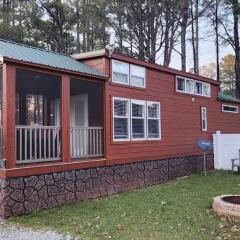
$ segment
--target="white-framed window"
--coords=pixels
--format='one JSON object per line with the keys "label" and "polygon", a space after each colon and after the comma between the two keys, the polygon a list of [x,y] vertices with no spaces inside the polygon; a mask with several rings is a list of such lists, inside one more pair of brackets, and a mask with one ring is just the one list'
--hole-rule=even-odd
{"label": "white-framed window", "polygon": [[116,83],[120,83],[122,84],[129,85],[129,64],[125,62],[114,60],[112,60],[112,81]]}
{"label": "white-framed window", "polygon": [[176,91],[179,92],[185,93],[198,95],[201,96],[210,97],[211,95],[211,84],[187,78],[179,76],[176,76]]}
{"label": "white-framed window", "polygon": [[201,107],[201,119],[202,131],[207,131],[207,108],[205,107]]}
{"label": "white-framed window", "polygon": [[181,77],[177,77],[176,80],[176,90],[180,92],[185,92],[185,78]]}
{"label": "white-framed window", "polygon": [[206,96],[211,96],[210,88],[210,84],[208,83],[203,83],[203,88],[202,92],[203,90],[203,95]]}
{"label": "white-framed window", "polygon": [[113,114],[113,141],[124,141],[133,140],[131,141],[140,140],[161,140],[161,125],[160,106],[159,102],[146,101],[142,100],[129,99],[117,97],[113,97],[113,110],[112,108]]}
{"label": "white-framed window", "polygon": [[204,94],[203,93],[203,83],[199,81],[195,81],[195,94],[200,95]]}
{"label": "white-framed window", "polygon": [[112,82],[121,84],[128,85],[136,87],[145,88],[146,86],[146,68],[141,66],[136,65],[127,63],[128,62],[124,62],[117,60],[112,60]]}
{"label": "white-framed window", "polygon": [[140,66],[134,65],[131,64],[130,67],[130,84],[131,86],[135,86],[145,88],[145,79],[146,77],[145,78],[146,71],[145,73],[145,68]]}
{"label": "white-framed window", "polygon": [[239,111],[238,107],[236,106],[229,105],[223,104],[222,107],[222,112],[233,113],[238,113]]}
{"label": "white-framed window", "polygon": [[130,108],[129,99],[113,97],[113,139],[118,141],[125,140],[129,140],[130,138]]}
{"label": "white-framed window", "polygon": [[160,130],[161,132],[160,121],[160,103],[158,102],[152,102],[148,101],[147,104],[147,138],[150,139],[161,139],[161,135]]}
{"label": "white-framed window", "polygon": [[145,101],[137,100],[131,100],[131,138],[135,140],[138,140],[145,139],[146,135],[146,114],[145,105],[146,105]]}
{"label": "white-framed window", "polygon": [[188,93],[194,94],[194,81],[191,79],[187,79],[185,80],[185,84],[186,86],[185,91]]}

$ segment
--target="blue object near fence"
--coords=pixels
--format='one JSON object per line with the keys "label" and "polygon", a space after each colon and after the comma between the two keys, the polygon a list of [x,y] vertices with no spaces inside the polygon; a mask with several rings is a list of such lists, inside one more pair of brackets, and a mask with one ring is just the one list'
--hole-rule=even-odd
{"label": "blue object near fence", "polygon": [[205,152],[208,152],[212,150],[213,148],[213,143],[207,140],[201,139],[199,140],[198,140],[197,144],[200,149]]}
{"label": "blue object near fence", "polygon": [[206,177],[207,173],[206,158],[206,153],[212,150],[213,148],[213,143],[207,140],[201,139],[200,138],[197,142],[198,147],[203,151],[203,164],[204,174]]}

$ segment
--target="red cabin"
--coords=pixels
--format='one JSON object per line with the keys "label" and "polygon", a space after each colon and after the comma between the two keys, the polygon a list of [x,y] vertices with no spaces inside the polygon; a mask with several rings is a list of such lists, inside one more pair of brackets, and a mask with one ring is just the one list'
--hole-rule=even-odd
{"label": "red cabin", "polygon": [[[240,118],[239,109],[240,101],[219,92],[219,83],[214,80],[138,60],[131,57],[113,53],[103,50],[69,56],[4,40],[0,40],[0,94],[1,149],[0,172],[0,217],[6,217],[16,214],[28,213],[34,209],[49,208],[71,202],[108,195],[131,189],[157,184],[179,176],[187,175],[202,169],[202,154],[196,146],[197,139],[203,138],[212,141],[212,134],[219,130],[225,133],[238,133],[240,129],[239,122]],[[208,167],[213,169],[213,154],[208,154]]]}

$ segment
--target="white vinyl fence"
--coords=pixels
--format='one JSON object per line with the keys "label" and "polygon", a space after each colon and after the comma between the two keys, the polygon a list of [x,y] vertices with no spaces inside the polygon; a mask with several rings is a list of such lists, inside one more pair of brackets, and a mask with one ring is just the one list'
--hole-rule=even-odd
{"label": "white vinyl fence", "polygon": [[215,169],[231,170],[232,168],[231,163],[231,159],[234,158],[239,158],[240,140],[240,134],[221,134],[220,131],[217,131],[216,134],[213,134],[214,155],[214,165]]}

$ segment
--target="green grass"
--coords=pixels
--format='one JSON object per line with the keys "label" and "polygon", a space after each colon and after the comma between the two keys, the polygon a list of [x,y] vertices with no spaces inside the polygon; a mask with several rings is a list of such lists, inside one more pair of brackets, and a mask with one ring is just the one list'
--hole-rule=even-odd
{"label": "green grass", "polygon": [[75,204],[67,205],[49,210],[33,213],[26,216],[8,218],[8,222],[15,223],[30,227],[44,229],[49,229],[64,233],[70,233],[77,239],[91,240],[96,239],[145,239],[149,240],[156,239],[185,239],[203,240],[212,239],[240,239],[240,222],[216,216],[211,209],[212,200],[215,196],[223,194],[233,194],[240,193],[240,175],[232,175],[228,172],[215,171],[209,173],[207,177],[199,175],[194,175],[188,178],[172,181],[164,184],[125,193],[111,197],[88,201]]}

